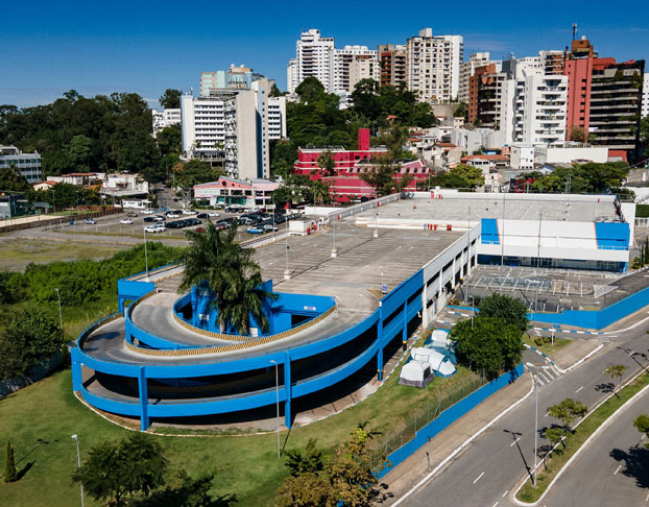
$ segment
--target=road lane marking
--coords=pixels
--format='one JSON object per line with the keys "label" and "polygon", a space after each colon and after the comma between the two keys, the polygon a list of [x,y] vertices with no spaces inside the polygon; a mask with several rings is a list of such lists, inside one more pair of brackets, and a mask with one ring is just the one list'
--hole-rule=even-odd
{"label": "road lane marking", "polygon": [[574,392],[577,393],[581,391],[584,387],[583,385],[582,387],[581,387]]}
{"label": "road lane marking", "polygon": [[485,473],[486,472],[482,472],[473,482],[473,484],[477,483],[483,476]]}
{"label": "road lane marking", "polygon": [[517,444],[520,439],[522,438],[520,436],[516,438],[515,441],[513,441],[510,445],[510,447],[512,447],[516,444]]}
{"label": "road lane marking", "polygon": [[648,494],[645,501],[648,502],[649,502],[649,492]]}
{"label": "road lane marking", "polygon": [[503,494],[501,498],[503,498],[508,494],[508,490],[506,490]]}
{"label": "road lane marking", "polygon": [[622,467],[621,463],[615,471],[613,475],[617,475],[617,474],[620,470]]}
{"label": "road lane marking", "polygon": [[499,503],[497,500],[492,507],[496,507]]}

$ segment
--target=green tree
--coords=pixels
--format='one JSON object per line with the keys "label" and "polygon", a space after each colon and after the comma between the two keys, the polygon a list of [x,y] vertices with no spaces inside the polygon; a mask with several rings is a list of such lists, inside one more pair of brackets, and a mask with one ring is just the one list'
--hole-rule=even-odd
{"label": "green tree", "polygon": [[382,157],[377,157],[374,164],[364,172],[360,174],[361,179],[365,181],[373,187],[379,196],[384,196],[392,193],[395,186],[395,175],[399,165],[395,162],[391,156],[387,155]]}
{"label": "green tree", "polygon": [[282,484],[279,490],[275,503],[276,507],[327,507],[336,505],[332,499],[332,490],[331,485],[326,476],[312,472],[296,476],[289,476]]}
{"label": "green tree", "polygon": [[83,135],[77,135],[72,138],[67,148],[70,165],[76,172],[89,172],[92,161],[93,145],[93,140]]}
{"label": "green tree", "polygon": [[182,94],[181,90],[173,89],[166,89],[164,93],[160,98],[159,101],[163,109],[176,109],[180,108],[180,98]]}
{"label": "green tree", "polygon": [[[623,377],[626,371],[626,366],[618,364],[619,365],[613,365],[608,367],[604,370],[604,374],[610,376],[614,381],[616,378],[620,379]],[[616,394],[619,398],[619,390],[621,386],[618,386]]]}
{"label": "green tree", "polygon": [[[549,440],[552,444],[555,448],[558,444],[563,442],[564,447],[565,449],[565,438],[568,433],[566,428],[558,426],[553,426],[548,428],[543,431],[543,436]],[[557,448],[553,451],[557,454],[561,454],[563,451]]]}
{"label": "green tree", "polygon": [[14,164],[9,167],[0,169],[0,191],[9,192],[23,192],[31,188],[26,179],[22,176]]}
{"label": "green tree", "polygon": [[335,176],[335,161],[332,157],[330,150],[327,150],[319,155],[317,160],[317,164],[325,176]]}
{"label": "green tree", "polygon": [[310,76],[302,81],[295,89],[295,93],[300,97],[300,101],[306,103],[313,103],[319,101],[325,93],[325,89],[321,82],[316,77]]}
{"label": "green tree", "polygon": [[165,484],[165,477],[167,470],[167,461],[163,454],[162,447],[149,436],[140,433],[136,433],[117,442],[99,444],[91,449],[80,470],[75,471],[72,475],[73,482],[82,484],[85,492],[98,501],[110,500],[109,505],[116,507],[121,507],[127,505],[127,497],[137,493],[141,493],[147,496],[155,489]]}
{"label": "green tree", "polygon": [[587,406],[571,398],[567,398],[558,404],[553,405],[547,408],[547,413],[551,416],[562,421],[568,430],[571,430],[570,426],[575,419],[585,416],[588,411]]}
{"label": "green tree", "polygon": [[586,143],[587,137],[585,130],[578,126],[574,125],[570,127],[569,134],[569,140],[577,142]]}
{"label": "green tree", "polygon": [[4,482],[9,483],[14,482],[18,480],[18,474],[15,462],[14,450],[9,441],[8,440],[6,447],[6,454],[4,476]]}
{"label": "green tree", "polygon": [[[638,431],[642,433],[649,438],[649,415],[643,414],[639,414],[636,418],[633,423],[633,425]],[[649,449],[649,443],[644,443],[645,448]]]}
{"label": "green tree", "polygon": [[468,106],[466,103],[462,102],[458,104],[458,106],[454,109],[453,116],[456,117],[463,117],[467,122],[468,120]]}
{"label": "green tree", "polygon": [[174,124],[166,127],[159,132],[156,137],[157,142],[162,156],[166,156],[170,154],[179,154],[182,148],[181,143],[181,124]]}
{"label": "green tree", "polygon": [[285,465],[291,470],[291,476],[296,477],[308,473],[320,473],[324,468],[324,461],[322,453],[317,447],[317,441],[314,439],[309,439],[304,453],[297,450],[287,450],[285,453],[286,461]]}
{"label": "green tree", "polygon": [[484,185],[484,177],[481,169],[472,166],[461,164],[459,164],[448,172],[452,176],[456,176],[465,182],[467,188],[471,188],[472,189]]}
{"label": "green tree", "polygon": [[48,359],[55,353],[59,351],[64,338],[63,333],[57,322],[44,311],[36,308],[17,311],[15,317],[2,331],[0,338],[0,379],[7,380],[28,375],[31,369],[38,365],[43,359]]}
{"label": "green tree", "polygon": [[260,267],[251,259],[255,250],[242,248],[239,243],[235,242],[236,227],[220,230],[210,223],[204,233],[189,230],[186,235],[191,243],[184,257],[185,267],[183,280],[180,290],[187,290],[196,285],[207,286],[214,296],[210,308],[217,309],[220,329],[222,333],[230,324],[240,333],[247,333],[250,329],[251,315],[264,333],[269,327],[268,319],[265,312],[270,301],[277,299],[277,295],[263,289]]}
{"label": "green tree", "polygon": [[523,346],[521,341],[522,335],[520,328],[512,324],[508,324],[499,318],[480,315],[472,321],[468,320],[459,322],[451,328],[450,339],[456,343],[456,353],[459,362],[477,372],[488,379],[496,378],[501,372],[510,370],[520,363],[522,356]]}
{"label": "green tree", "polygon": [[529,323],[527,317],[527,309],[524,303],[517,299],[504,295],[493,293],[493,294],[481,300],[479,305],[480,317],[495,317],[500,319],[508,325],[514,325],[523,332],[527,330]]}
{"label": "green tree", "polygon": [[214,473],[209,473],[203,474],[197,478],[193,478],[182,468],[177,474],[177,485],[167,485],[163,490],[159,490],[152,493],[147,497],[143,499],[133,500],[129,501],[129,507],[227,507],[236,502],[236,495],[227,495],[214,498],[210,492],[214,487]]}

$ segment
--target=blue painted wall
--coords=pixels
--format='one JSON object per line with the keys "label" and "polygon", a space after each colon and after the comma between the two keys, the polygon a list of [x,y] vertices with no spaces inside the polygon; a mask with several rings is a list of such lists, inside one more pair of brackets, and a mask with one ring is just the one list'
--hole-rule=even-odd
{"label": "blue painted wall", "polygon": [[628,223],[605,223],[595,222],[595,231],[598,249],[619,250],[629,250],[630,231],[630,227]]}
{"label": "blue painted wall", "polygon": [[500,238],[497,219],[483,218],[481,221],[481,244],[491,244],[500,245]]}
{"label": "blue painted wall", "polygon": [[403,462],[417,450],[428,442],[428,439],[434,437],[449,426],[472,410],[478,405],[523,374],[524,370],[524,366],[522,364],[510,372],[503,375],[464,398],[443,412],[435,419],[416,433],[415,438],[408,442],[397,450],[388,455],[388,460],[391,466],[384,468],[378,477],[381,478],[386,475],[389,471]]}

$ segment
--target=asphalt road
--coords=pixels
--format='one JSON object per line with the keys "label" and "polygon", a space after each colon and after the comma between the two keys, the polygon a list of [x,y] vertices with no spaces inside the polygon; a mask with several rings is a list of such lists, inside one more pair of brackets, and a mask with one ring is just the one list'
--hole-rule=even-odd
{"label": "asphalt road", "polygon": [[[481,506],[496,507],[510,504],[508,494],[522,476],[531,470],[534,464],[534,437],[535,399],[531,396],[487,431],[452,462],[437,476],[411,496],[404,504],[417,507],[450,506]],[[647,353],[649,344],[649,338],[646,333],[646,326],[639,326],[623,335],[628,340],[609,344],[606,349],[580,367],[550,382],[539,388],[539,430],[558,422],[545,415],[546,408],[570,396],[592,407],[605,397],[612,387],[611,378],[602,374],[606,367],[615,364],[627,365],[627,376],[639,371],[641,367],[649,365]],[[539,446],[547,444],[539,437]],[[562,505],[577,505],[566,503]]]}
{"label": "asphalt road", "polygon": [[622,505],[626,507],[647,506],[649,501],[649,450],[643,446],[647,441],[632,425],[634,419],[640,414],[649,414],[649,390],[617,417],[570,467],[553,487],[540,505],[551,507],[578,506],[603,507]]}

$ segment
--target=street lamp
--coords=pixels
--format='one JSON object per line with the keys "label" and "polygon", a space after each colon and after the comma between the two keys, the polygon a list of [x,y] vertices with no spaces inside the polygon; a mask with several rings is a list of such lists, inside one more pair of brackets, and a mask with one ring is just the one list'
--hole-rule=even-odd
{"label": "street lamp", "polygon": [[374,238],[378,238],[378,213],[375,213],[375,228],[373,236]]}
{"label": "street lamp", "polygon": [[538,365],[534,365],[535,371],[534,381],[535,399],[535,421],[534,444],[534,465],[533,484],[535,488],[537,485],[537,474],[538,446]]}
{"label": "street lamp", "polygon": [[284,279],[287,281],[291,279],[291,273],[289,269],[289,261],[288,257],[289,245],[289,221],[287,216],[286,223],[286,232],[285,255],[285,264]]}
{"label": "street lamp", "polygon": [[[81,470],[81,464],[80,455],[79,444],[78,435],[74,433],[71,437],[76,443],[78,469],[79,473]],[[81,506],[84,507],[84,495],[83,486],[82,482],[80,482],[80,484]]]}
{"label": "street lamp", "polygon": [[63,324],[62,317],[61,304],[60,293],[58,288],[53,289],[55,290],[57,294],[58,304],[59,317],[60,323],[60,327],[62,331],[63,329]]}
{"label": "street lamp", "polygon": [[279,386],[278,363],[274,360],[270,360],[270,363],[273,363],[275,365],[276,387],[276,403],[277,425],[277,439],[278,459],[281,458],[280,430],[280,420],[279,397]]}
{"label": "street lamp", "polygon": [[332,258],[336,258],[337,257],[336,238],[336,227],[337,215],[334,215],[333,222],[333,247],[331,252],[331,256]]}

